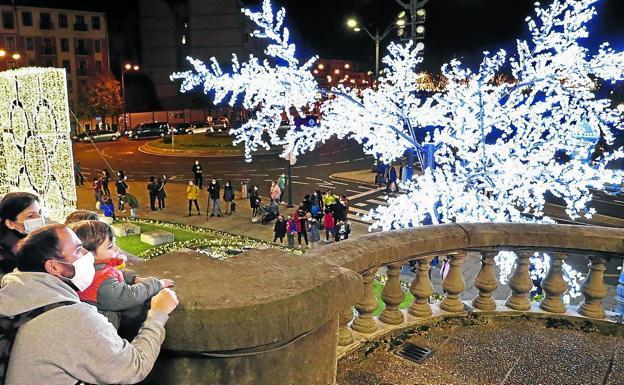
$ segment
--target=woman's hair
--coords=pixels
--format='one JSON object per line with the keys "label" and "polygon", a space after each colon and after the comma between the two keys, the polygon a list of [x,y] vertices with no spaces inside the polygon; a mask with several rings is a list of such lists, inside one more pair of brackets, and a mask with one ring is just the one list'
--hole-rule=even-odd
{"label": "woman's hair", "polygon": [[65,224],[68,225],[72,223],[87,220],[93,220],[97,221],[100,218],[98,213],[88,210],[76,210],[68,215],[65,220]]}
{"label": "woman's hair", "polygon": [[0,201],[0,232],[7,230],[5,223],[6,218],[12,221],[15,221],[17,216],[36,201],[39,202],[39,196],[26,192],[8,192]]}
{"label": "woman's hair", "polygon": [[83,247],[87,250],[93,252],[102,244],[107,240],[112,241],[114,238],[113,228],[106,223],[94,220],[85,220],[69,224],[69,226],[83,243]]}

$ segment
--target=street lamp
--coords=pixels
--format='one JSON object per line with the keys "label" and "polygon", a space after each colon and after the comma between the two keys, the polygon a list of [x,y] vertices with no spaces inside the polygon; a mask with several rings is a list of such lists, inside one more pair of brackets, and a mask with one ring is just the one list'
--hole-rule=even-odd
{"label": "street lamp", "polygon": [[123,112],[124,128],[124,134],[127,129],[126,104],[125,89],[125,81],[124,76],[126,72],[135,71],[139,71],[140,69],[141,68],[137,65],[133,65],[128,63],[126,63],[122,69],[121,71],[122,89],[122,96],[123,100],[122,105]]}
{"label": "street lamp", "polygon": [[355,32],[360,32],[358,31],[364,30],[367,35],[374,41],[375,45],[375,78],[379,77],[380,43],[390,32],[393,28],[398,27],[403,27],[405,24],[405,12],[401,12],[398,17],[396,22],[392,23],[380,34],[378,27],[375,31],[375,34],[371,33],[364,25],[360,25],[356,19],[352,18],[347,20],[346,25],[350,28]]}

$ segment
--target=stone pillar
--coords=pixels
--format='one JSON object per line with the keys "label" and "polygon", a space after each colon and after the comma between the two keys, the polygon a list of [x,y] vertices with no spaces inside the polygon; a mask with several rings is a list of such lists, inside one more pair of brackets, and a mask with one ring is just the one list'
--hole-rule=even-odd
{"label": "stone pillar", "polygon": [[540,308],[546,311],[554,313],[566,313],[566,307],[563,301],[562,296],[566,291],[568,287],[568,283],[564,280],[562,266],[567,256],[565,253],[550,253],[550,267],[548,272],[541,285],[545,293],[545,297],[540,304]]}
{"label": "stone pillar", "polygon": [[522,311],[526,311],[530,309],[531,305],[528,298],[533,285],[529,272],[530,258],[534,255],[534,251],[518,251],[516,254],[516,267],[509,282],[509,286],[513,292],[507,299],[505,305],[513,310]]}
{"label": "stone pillar", "polygon": [[339,314],[338,339],[338,346],[346,346],[354,342],[352,331],[348,326],[349,322],[353,319],[353,312],[352,307],[348,307]]}
{"label": "stone pillar", "polygon": [[479,294],[473,299],[472,304],[476,309],[487,311],[491,311],[496,309],[496,304],[491,294],[497,289],[497,282],[494,271],[494,258],[498,253],[498,251],[481,252],[481,268],[479,273],[475,280],[475,287],[479,290]]}
{"label": "stone pillar", "polygon": [[440,304],[442,310],[455,313],[463,311],[464,306],[459,297],[465,288],[465,283],[460,270],[467,252],[460,252],[460,253],[449,256],[450,260],[449,259],[450,266],[449,271],[443,282],[443,289],[446,294]]}
{"label": "stone pillar", "polygon": [[374,293],[372,284],[377,268],[373,268],[367,272],[363,273],[362,276],[364,283],[364,297],[355,305],[358,315],[354,321],[352,326],[353,330],[366,334],[375,332],[377,329],[377,324],[373,318],[373,313],[377,306],[377,300]]}
{"label": "stone pillar", "polygon": [[606,269],[606,261],[602,258],[594,256],[588,258],[590,262],[588,275],[581,286],[581,290],[584,296],[584,300],[580,305],[578,311],[581,315],[588,317],[601,319],[605,317],[605,312],[602,307],[602,299],[606,297],[608,293],[607,287],[604,282],[604,272]]}
{"label": "stone pillar", "polygon": [[382,292],[382,299],[385,305],[379,317],[379,320],[387,324],[396,325],[403,323],[404,319],[404,314],[400,311],[399,306],[404,299],[405,295],[400,284],[400,271],[403,263],[398,263],[396,264],[391,264],[387,266],[387,276],[388,278]]}
{"label": "stone pillar", "polygon": [[431,316],[432,312],[428,301],[433,292],[433,286],[430,280],[428,273],[430,269],[430,263],[433,258],[425,258],[417,260],[417,270],[416,275],[410,286],[410,292],[415,298],[408,310],[408,313],[416,317],[421,317],[425,318]]}

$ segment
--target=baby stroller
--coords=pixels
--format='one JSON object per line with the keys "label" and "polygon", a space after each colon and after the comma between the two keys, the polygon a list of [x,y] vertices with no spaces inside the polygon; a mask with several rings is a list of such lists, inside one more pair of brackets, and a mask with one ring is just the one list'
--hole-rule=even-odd
{"label": "baby stroller", "polygon": [[259,201],[258,213],[261,217],[261,224],[265,225],[276,219],[279,214],[279,205],[275,201],[271,201],[268,205],[266,205]]}

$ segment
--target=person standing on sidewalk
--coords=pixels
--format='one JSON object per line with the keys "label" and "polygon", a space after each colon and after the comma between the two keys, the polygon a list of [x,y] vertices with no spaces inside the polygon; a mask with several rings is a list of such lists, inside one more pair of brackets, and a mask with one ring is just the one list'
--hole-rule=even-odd
{"label": "person standing on sidewalk", "polygon": [[252,185],[248,191],[249,200],[252,211],[252,213],[251,218],[253,222],[257,214],[259,205],[259,195],[258,188],[256,185]]}
{"label": "person standing on sidewalk", "polygon": [[164,188],[166,183],[167,183],[167,177],[163,173],[162,178],[158,178],[157,183],[157,191],[158,209],[160,210],[164,210],[165,208],[165,203],[166,193]]}
{"label": "person standing on sidewalk", "polygon": [[155,206],[156,199],[158,190],[157,189],[157,185],[155,181],[155,177],[150,175],[149,180],[149,181],[147,185],[147,190],[149,194],[150,209],[153,211],[157,210]]}
{"label": "person standing on sidewalk", "polygon": [[122,172],[118,172],[118,178],[119,178],[116,182],[116,187],[118,198],[118,210],[121,212],[125,212],[125,208],[124,208],[126,196],[128,190],[128,186],[125,181],[125,177]]}
{"label": "person standing on sidewalk", "polygon": [[202,167],[199,162],[199,160],[196,160],[195,163],[192,168],[192,171],[194,175],[194,184],[200,189],[204,188],[203,187],[203,171]]}
{"label": "person standing on sidewalk", "polygon": [[210,218],[216,215],[221,218],[221,211],[219,202],[220,198],[220,186],[218,182],[214,179],[212,179],[211,183],[207,188],[209,193],[212,210],[210,214]]}
{"label": "person standing on sidewalk", "polygon": [[94,175],[93,180],[92,188],[94,192],[95,199],[96,205],[99,201],[101,204],[102,194],[102,185],[101,178]]}
{"label": "person standing on sidewalk", "polygon": [[139,206],[139,204],[137,198],[133,195],[127,192],[126,196],[126,200],[130,210],[132,220],[137,218],[137,210]]}
{"label": "person standing on sidewalk", "polygon": [[102,191],[104,196],[110,196],[109,184],[110,178],[110,174],[108,170],[104,169],[103,171],[102,169]]}
{"label": "person standing on sidewalk", "polygon": [[77,161],[75,164],[75,181],[77,186],[80,185],[84,185],[84,177],[81,170],[81,166],[80,161]]}
{"label": "person standing on sidewalk", "polygon": [[223,198],[225,202],[225,215],[231,215],[234,210],[232,206],[235,205],[234,201],[235,195],[233,187],[230,181],[226,181],[224,189]]}
{"label": "person standing on sidewalk", "polygon": [[306,227],[307,227],[307,222],[306,215],[305,211],[302,206],[299,206],[297,210],[294,213],[293,220],[294,218],[297,235],[298,241],[298,248],[301,248],[301,239],[303,235],[305,242],[306,246],[308,246],[308,239]]}
{"label": "person standing on sidewalk", "polygon": [[288,214],[288,218],[286,222],[286,231],[288,243],[288,247],[293,248],[294,248],[294,235],[296,232],[296,226],[295,221],[290,214],[289,216]]}
{"label": "person standing on sidewalk", "polygon": [[274,226],[274,237],[273,242],[276,242],[277,239],[279,239],[281,244],[283,244],[283,239],[286,234],[286,224],[287,224],[282,215],[279,215]]}
{"label": "person standing on sidewalk", "polygon": [[200,210],[197,199],[198,199],[199,195],[199,190],[198,186],[195,185],[193,181],[189,181],[189,183],[186,190],[187,191],[188,205],[188,216],[191,216],[191,210],[193,202],[197,210],[197,214],[200,215]]}
{"label": "person standing on sidewalk", "polygon": [[282,173],[278,179],[277,184],[280,190],[280,192],[279,203],[283,204],[285,203],[283,199],[284,193],[286,186],[286,177],[284,173]]}
{"label": "person standing on sidewalk", "polygon": [[275,181],[272,181],[271,184],[270,190],[270,194],[271,200],[277,203],[278,204],[280,203],[281,191],[280,187],[278,185]]}

